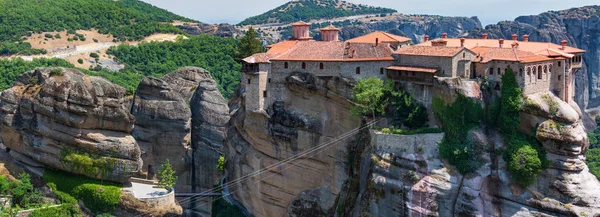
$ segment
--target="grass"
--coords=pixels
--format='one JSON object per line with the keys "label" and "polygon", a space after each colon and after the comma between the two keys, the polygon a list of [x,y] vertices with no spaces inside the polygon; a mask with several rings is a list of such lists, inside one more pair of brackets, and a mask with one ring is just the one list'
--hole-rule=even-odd
{"label": "grass", "polygon": [[85,177],[47,169],[42,178],[50,185],[54,185],[57,191],[63,192],[65,193],[57,193],[57,195],[61,201],[66,200],[73,200],[68,197],[73,197],[82,201],[86,207],[96,214],[109,212],[114,210],[120,201],[121,186],[117,184],[108,182],[103,182]]}

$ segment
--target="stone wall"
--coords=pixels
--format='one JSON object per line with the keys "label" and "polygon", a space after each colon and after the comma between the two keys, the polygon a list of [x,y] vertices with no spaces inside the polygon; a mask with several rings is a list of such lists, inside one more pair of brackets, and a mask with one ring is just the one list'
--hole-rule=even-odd
{"label": "stone wall", "polygon": [[425,148],[429,149],[432,147],[425,147],[422,145],[436,145],[441,142],[444,135],[443,133],[431,134],[403,135],[388,134],[384,134],[375,131],[371,131],[371,143],[375,150],[375,153],[379,154],[382,153],[388,153],[394,155],[404,155],[414,153],[422,152]]}
{"label": "stone wall", "polygon": [[451,67],[452,77],[457,77],[468,78],[470,77],[471,61],[475,58],[475,54],[474,53],[464,49],[462,51],[453,57],[452,58],[452,65]]}
{"label": "stone wall", "polygon": [[[249,110],[253,110],[255,111],[264,109],[265,103],[264,91],[267,91],[268,73],[262,71],[255,74],[251,74],[243,73],[242,79],[243,78],[242,82],[245,82],[246,99],[246,108]],[[268,98],[268,92],[267,95]]]}
{"label": "stone wall", "polygon": [[448,57],[423,56],[401,55],[398,61],[401,65],[414,66],[428,67],[435,68],[441,68],[436,75],[439,76],[448,77],[452,76],[452,58]]}

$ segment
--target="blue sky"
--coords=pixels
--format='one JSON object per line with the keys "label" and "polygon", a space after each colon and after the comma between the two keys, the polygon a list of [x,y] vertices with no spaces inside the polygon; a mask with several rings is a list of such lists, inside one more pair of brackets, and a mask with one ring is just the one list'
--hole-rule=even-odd
{"label": "blue sky", "polygon": [[[495,23],[505,20],[514,20],[517,16],[538,14],[550,10],[559,10],[588,5],[600,4],[599,0],[348,0],[349,2],[369,5],[386,7],[395,9],[402,13],[413,14],[429,14],[453,16],[478,16],[483,25]],[[287,0],[142,0],[178,14],[204,22],[211,23],[221,23],[225,22],[235,24],[248,17],[260,14],[287,2]]]}

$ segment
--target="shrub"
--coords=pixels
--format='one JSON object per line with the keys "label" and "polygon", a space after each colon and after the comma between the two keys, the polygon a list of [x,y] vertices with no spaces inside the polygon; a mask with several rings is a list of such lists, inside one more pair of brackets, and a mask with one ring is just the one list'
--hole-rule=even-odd
{"label": "shrub", "polygon": [[218,161],[217,168],[220,171],[224,171],[224,167],[225,161],[224,156],[220,156]]}
{"label": "shrub", "polygon": [[394,119],[397,125],[401,126],[402,125],[412,129],[415,128],[420,128],[426,125],[429,120],[427,110],[424,106],[420,104],[409,94],[403,91],[395,92],[395,91],[390,94],[391,103],[394,107]]}
{"label": "shrub", "polygon": [[62,39],[61,38],[60,34],[56,34],[55,36],[54,34],[54,38],[58,39]]}
{"label": "shrub", "polygon": [[509,170],[517,183],[523,186],[527,186],[533,183],[537,174],[542,170],[542,164],[535,149],[528,145],[526,145],[519,148],[511,155],[511,159],[509,163]]}
{"label": "shrub", "polygon": [[47,38],[48,38],[52,39],[53,37],[53,35],[48,33],[49,34],[45,34],[44,37]]}
{"label": "shrub", "polygon": [[84,63],[83,59],[79,59],[77,61],[79,64],[83,64]]}
{"label": "shrub", "polygon": [[595,149],[590,149],[586,154],[587,159],[587,163],[591,173],[594,174],[600,181],[600,149],[598,148],[593,148]]}
{"label": "shrub", "polygon": [[79,211],[77,207],[73,204],[65,204],[57,207],[55,207],[38,209],[32,212],[28,217],[56,217],[61,216],[59,217],[77,216],[81,216]]}
{"label": "shrub", "polygon": [[166,159],[164,163],[161,165],[161,169],[158,171],[159,177],[158,187],[161,187],[171,191],[174,186],[175,186],[177,178],[179,178],[174,174],[176,173],[173,169],[170,163],[170,159]]}
{"label": "shrub", "polygon": [[92,58],[99,58],[100,57],[98,53],[90,53],[89,57],[90,56]]}
{"label": "shrub", "polygon": [[383,128],[381,132],[384,134],[391,134],[392,133],[390,129],[388,128]]}
{"label": "shrub", "polygon": [[98,43],[98,40],[94,38],[93,41],[96,43]]}
{"label": "shrub", "polygon": [[84,205],[95,213],[103,213],[113,211],[119,203],[121,193],[120,188],[113,186],[107,186],[96,184],[84,184],[80,185],[73,189],[73,195],[83,201]]}
{"label": "shrub", "polygon": [[63,70],[61,69],[53,69],[52,71],[51,69],[50,75],[51,77],[58,76],[63,76],[64,74]]}

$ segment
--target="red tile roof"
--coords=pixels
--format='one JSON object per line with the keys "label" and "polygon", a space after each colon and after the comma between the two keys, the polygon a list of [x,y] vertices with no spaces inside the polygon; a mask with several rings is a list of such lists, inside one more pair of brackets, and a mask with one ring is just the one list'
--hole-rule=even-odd
{"label": "red tile roof", "polygon": [[386,69],[390,70],[401,71],[422,72],[429,73],[434,73],[438,71],[440,69],[434,68],[421,67],[405,66],[401,66],[397,65],[399,66],[391,66]]}
{"label": "red tile roof", "polygon": [[327,27],[319,29],[322,31],[339,31],[339,29],[335,27],[331,24]]}
{"label": "red tile roof", "polygon": [[[543,52],[548,49],[562,50],[562,45],[555,44],[547,42],[532,42],[518,41],[518,50],[526,51],[534,53]],[[470,49],[476,47],[500,47],[499,43],[499,39],[465,39],[464,46]],[[461,43],[459,38],[446,38],[447,46],[452,47],[460,47]],[[566,46],[563,52],[571,54],[576,53],[582,53],[586,51],[574,47]],[[511,48],[513,40],[505,40],[502,48]],[[431,46],[431,41],[427,41],[414,46]]]}
{"label": "red tile roof", "polygon": [[308,23],[307,23],[303,21],[299,21],[291,24],[293,26],[309,26],[312,24]]}
{"label": "red tile roof", "polygon": [[394,54],[405,55],[429,56],[449,57],[452,57],[456,55],[465,48],[461,47],[455,47],[435,46],[406,46],[408,47],[399,48],[396,52],[395,50]]}
{"label": "red tile roof", "polygon": [[244,62],[251,63],[269,63],[269,61],[271,57],[266,53],[258,53],[244,59],[243,60]]}
{"label": "red tile roof", "polygon": [[375,43],[376,39],[379,39],[379,42],[384,43],[402,43],[411,41],[411,39],[409,38],[404,37],[378,31],[379,32],[374,32],[366,35],[347,40],[347,42],[358,43]]}
{"label": "red tile roof", "polygon": [[389,61],[393,60],[392,51],[388,44],[382,43],[377,46],[370,43],[350,43],[335,41],[286,41],[273,45],[267,53],[272,57],[271,60],[309,61],[385,61]]}

